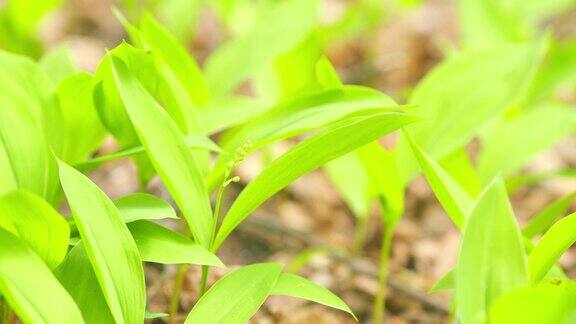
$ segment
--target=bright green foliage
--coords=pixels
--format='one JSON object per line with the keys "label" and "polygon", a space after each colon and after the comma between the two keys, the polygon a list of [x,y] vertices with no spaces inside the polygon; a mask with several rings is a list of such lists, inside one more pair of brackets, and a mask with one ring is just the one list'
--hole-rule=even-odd
{"label": "bright green foliage", "polygon": [[115,206],[98,187],[83,175],[63,162],[59,161],[59,170],[61,183],[72,211],[73,216],[85,246],[87,254],[96,274],[108,305],[114,318],[117,323],[142,323],[145,307],[145,293],[144,276],[139,254],[135,243]]}
{"label": "bright green foliage", "polygon": [[331,180],[339,190],[343,198],[354,214],[358,217],[363,218],[367,217],[370,206],[370,189],[368,175],[359,157],[354,153],[349,153],[326,164],[324,168]]}
{"label": "bright green foliage", "polygon": [[302,134],[336,121],[351,114],[369,111],[378,108],[392,111],[401,109],[389,97],[375,90],[363,87],[352,86],[340,88],[307,92],[281,102],[257,118],[241,127],[226,133],[220,143],[223,151],[208,178],[209,187],[214,188],[220,181],[227,164],[237,148],[250,139],[256,149],[275,141]]}
{"label": "bright green foliage", "polygon": [[576,198],[576,192],[571,193],[560,198],[548,205],[530,219],[530,221],[526,224],[522,230],[523,235],[528,238],[532,238],[537,235],[544,232],[549,229],[558,218],[564,215],[564,213]]}
{"label": "bright green foliage", "polygon": [[0,252],[0,293],[8,302],[22,320],[26,323],[40,323],[53,324],[65,322],[70,323],[83,323],[82,315],[70,296],[57,280],[46,265],[30,247],[17,237],[4,229],[0,228]]}
{"label": "bright green foliage", "polygon": [[576,298],[576,284],[571,281],[559,281],[547,283],[538,286],[521,288],[513,291],[499,299],[492,305],[490,312],[490,323],[498,324],[521,323],[529,324],[552,323],[571,323],[575,320]]}
{"label": "bright green foliage", "polygon": [[[227,95],[237,87],[248,76],[266,63],[271,61],[280,54],[284,53],[292,48],[308,34],[316,24],[318,18],[319,0],[289,0],[279,3],[262,14],[251,29],[236,39],[217,50],[209,59],[206,65],[206,76],[210,90],[217,96]],[[298,16],[298,23],[294,24],[294,17]]]}
{"label": "bright green foliage", "polygon": [[112,56],[112,61],[116,83],[132,123],[155,168],[179,206],[190,227],[191,231],[198,242],[206,247],[210,246],[212,229],[212,214],[207,191],[198,165],[187,146],[182,134],[175,123],[156,101],[152,98],[120,59]]}
{"label": "bright green foliage", "polygon": [[254,264],[239,269],[227,275],[217,282],[198,302],[194,307],[188,316],[185,323],[190,324],[203,322],[208,324],[213,323],[229,324],[244,323],[250,319],[263,303],[272,291],[282,271],[282,266],[279,264]]}
{"label": "bright green foliage", "polygon": [[563,218],[550,227],[533,249],[530,254],[528,260],[531,281],[534,283],[540,282],[564,252],[576,242],[576,214],[572,214]]}
{"label": "bright green foliage", "polygon": [[224,267],[221,261],[207,249],[201,245],[180,234],[174,232],[160,225],[144,220],[138,220],[127,225],[138,247],[142,260],[144,261],[167,264],[181,264],[186,263]]}
{"label": "bright green foliage", "polygon": [[143,47],[152,51],[158,51],[161,55],[170,70],[183,86],[191,101],[197,106],[202,106],[210,98],[210,94],[203,76],[196,62],[172,35],[150,15],[145,15],[142,20],[140,28],[139,39]]}
{"label": "bright green foliage", "polygon": [[246,323],[270,295],[283,295],[303,298],[345,311],[353,315],[344,302],[324,288],[296,275],[282,273],[282,264],[264,263],[262,264],[255,264],[243,267],[229,274],[218,281],[198,302],[188,316],[185,323]]}
{"label": "bright green foliage", "polygon": [[[145,153],[145,149],[141,145],[130,148],[123,149],[82,162],[75,164],[76,168],[84,171],[95,168],[107,162],[128,157],[139,158]],[[216,144],[206,137],[194,135],[186,135],[184,139],[189,148],[194,149],[215,151],[217,152],[221,150]]]}
{"label": "bright green foliage", "polygon": [[71,249],[66,258],[54,272],[55,275],[74,300],[76,304],[82,313],[85,323],[89,324],[108,323],[113,323],[114,319],[103,293],[94,269],[88,256],[83,243],[79,242]]}
{"label": "bright green foliage", "polygon": [[54,96],[54,86],[46,74],[32,60],[4,52],[0,52],[0,86],[3,90],[0,96],[0,104],[3,108],[0,112],[0,170],[3,181],[0,185],[0,195],[16,189],[24,189],[36,194],[52,202],[57,194],[57,170],[49,146],[58,154],[62,146],[62,137],[58,131],[62,124],[62,117]]}
{"label": "bright green foliage", "polygon": [[73,164],[83,161],[101,145],[105,135],[105,129],[101,123],[96,110],[93,104],[93,94],[94,78],[86,73],[80,72],[65,78],[60,84],[57,90],[57,94],[63,118],[63,147],[60,157],[68,163]]}
{"label": "bright green foliage", "polygon": [[409,135],[405,134],[411,146],[423,172],[429,184],[440,203],[453,222],[458,228],[462,228],[469,213],[473,205],[473,200],[461,186],[435,161],[428,155],[413,141]]}
{"label": "bright green foliage", "polygon": [[172,219],[178,219],[176,213],[170,204],[162,199],[150,194],[142,193],[135,193],[120,198],[114,201],[114,203],[120,214],[124,222],[128,223],[139,220]]}
{"label": "bright green foliage", "polygon": [[525,252],[518,226],[507,196],[505,187],[501,180],[496,180],[490,184],[480,197],[470,213],[464,229],[459,257],[455,275],[455,282],[456,286],[455,299],[457,306],[457,314],[463,324],[474,323],[484,323],[487,319],[490,305],[500,297],[516,288],[528,285],[528,271]]}
{"label": "bright green foliage", "polygon": [[576,114],[566,107],[546,106],[533,109],[511,120],[504,120],[493,126],[482,141],[483,148],[478,163],[478,170],[481,180],[488,181],[499,174],[503,176],[512,173],[527,163],[533,156],[550,147],[576,128]]}
{"label": "bright green foliage", "polygon": [[37,255],[42,258],[49,268],[54,268],[63,260],[67,251],[69,240],[69,228],[64,218],[48,204],[45,200],[34,194],[22,190],[18,190],[0,197],[0,224],[4,224],[8,223],[15,229],[14,233],[24,242],[28,244]]}
{"label": "bright green foliage", "polygon": [[[315,169],[329,161],[375,140],[390,132],[394,131],[401,127],[417,120],[414,116],[399,113],[374,111],[374,112],[350,117],[328,127],[317,134],[299,144],[273,162],[255,179],[243,190],[226,215],[215,241],[215,247],[219,246],[235,227],[262,203],[283,188],[299,177]],[[355,136],[348,136],[353,132]]]}
{"label": "bright green foliage", "polygon": [[59,84],[61,81],[77,72],[77,69],[73,60],[70,50],[67,46],[60,46],[48,52],[43,56],[39,62],[44,71],[48,74],[55,84]]}
{"label": "bright green foliage", "polygon": [[[477,135],[481,127],[501,114],[518,99],[519,94],[527,85],[543,53],[543,40],[533,44],[521,45],[510,45],[480,52],[463,52],[456,54],[439,65],[419,84],[411,95],[409,102],[418,106],[412,111],[426,119],[420,123],[407,127],[414,140],[426,152],[436,159],[441,159],[467,143],[473,136]],[[412,156],[407,141],[403,137],[398,147],[399,161],[403,178],[407,181],[413,177],[417,169],[417,165]]]}
{"label": "bright green foliage", "polygon": [[41,48],[40,44],[36,37],[37,30],[39,22],[49,13],[62,4],[63,0],[44,0],[39,2],[34,0],[10,0],[3,4],[0,14],[0,47],[1,47],[20,54],[25,54],[33,56],[39,56]]}
{"label": "bright green foliage", "polygon": [[353,316],[354,315],[348,306],[338,297],[325,288],[315,284],[306,279],[296,275],[287,273],[281,273],[274,287],[271,292],[272,295],[280,295],[296,297],[309,300],[318,303],[338,309],[342,310]]}

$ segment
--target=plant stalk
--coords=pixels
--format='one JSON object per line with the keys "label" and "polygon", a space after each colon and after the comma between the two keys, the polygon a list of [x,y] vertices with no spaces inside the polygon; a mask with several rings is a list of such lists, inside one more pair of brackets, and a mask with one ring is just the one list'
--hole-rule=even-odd
{"label": "plant stalk", "polygon": [[208,273],[209,273],[209,266],[203,265],[202,267],[201,282],[199,294],[199,297],[202,297],[206,290]]}
{"label": "plant stalk", "polygon": [[4,299],[0,297],[0,323],[3,324],[8,324],[10,320],[10,308],[8,304]]}
{"label": "plant stalk", "polygon": [[[173,324],[176,323],[176,318],[178,314],[180,303],[180,297],[183,287],[185,276],[189,266],[186,264],[182,264],[178,266],[177,272],[174,277],[174,283],[173,292],[169,302],[169,323]],[[185,222],[182,221],[179,223],[180,231],[181,232],[189,235],[188,229]]]}
{"label": "plant stalk", "polygon": [[387,290],[387,282],[389,271],[388,267],[389,259],[391,252],[391,246],[394,226],[386,226],[382,240],[382,244],[380,256],[379,275],[379,288],[375,299],[374,306],[373,315],[374,319],[374,323],[383,323]]}
{"label": "plant stalk", "polygon": [[177,272],[174,279],[174,288],[172,295],[170,299],[169,308],[169,312],[170,318],[169,323],[174,324],[176,323],[176,318],[178,314],[180,303],[180,297],[186,273],[188,269],[188,265],[182,264],[178,266]]}
{"label": "plant stalk", "polygon": [[366,237],[368,230],[368,228],[370,213],[365,214],[358,218],[358,222],[355,227],[354,240],[351,252],[352,252],[352,255],[359,256],[363,249],[366,242]]}

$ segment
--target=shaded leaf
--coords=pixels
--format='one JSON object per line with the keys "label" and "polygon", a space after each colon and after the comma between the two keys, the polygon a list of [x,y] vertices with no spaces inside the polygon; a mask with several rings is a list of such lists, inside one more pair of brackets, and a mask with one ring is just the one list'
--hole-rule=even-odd
{"label": "shaded leaf", "polygon": [[114,323],[114,319],[104,296],[97,277],[82,242],[78,242],[70,251],[67,255],[65,260],[55,269],[54,273],[62,285],[72,297],[82,313],[85,323],[89,324]]}

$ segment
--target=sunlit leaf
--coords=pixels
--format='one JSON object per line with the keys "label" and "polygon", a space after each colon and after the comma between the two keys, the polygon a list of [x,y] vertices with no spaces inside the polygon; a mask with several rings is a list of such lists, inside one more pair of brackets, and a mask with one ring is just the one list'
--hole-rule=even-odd
{"label": "sunlit leaf", "polygon": [[116,322],[121,323],[142,323],[144,314],[146,298],[143,269],[137,247],[129,231],[112,201],[93,183],[85,176],[63,162],[59,161],[60,180],[91,264],[92,264],[110,310]]}
{"label": "sunlit leaf", "polygon": [[344,311],[355,317],[355,316],[346,303],[327,289],[297,275],[286,273],[281,273],[271,292],[272,295],[279,295],[290,296],[305,299]]}
{"label": "sunlit leaf", "polygon": [[38,196],[22,190],[19,190],[0,197],[0,223],[6,221],[11,223],[16,230],[15,234],[32,248],[36,254],[42,258],[49,268],[54,268],[63,260],[67,252],[69,237],[69,228],[67,223],[63,217],[48,203]]}
{"label": "sunlit leaf", "polygon": [[175,211],[169,203],[162,199],[153,195],[144,193],[134,193],[120,198],[114,201],[115,206],[119,211],[124,222],[129,223],[138,220],[171,219],[179,219]]}
{"label": "sunlit leaf", "polygon": [[388,112],[375,112],[370,115],[350,117],[325,129],[302,142],[274,161],[257,176],[241,193],[235,201],[226,215],[215,241],[215,247],[219,246],[232,231],[238,225],[263,202],[301,176],[336,158],[379,138],[401,127],[417,120],[416,117],[400,113]]}
{"label": "sunlit leaf", "polygon": [[[220,96],[227,94],[234,90],[238,85],[259,68],[279,55],[289,50],[305,37],[312,29],[317,22],[319,5],[319,1],[313,0],[289,0],[277,4],[260,17],[252,28],[238,38],[225,45],[212,54],[206,64],[206,75],[210,89],[215,95]],[[298,23],[294,24],[294,17],[298,17]]]}
{"label": "sunlit leaf", "polygon": [[201,245],[196,243],[182,235],[172,231],[160,225],[144,220],[140,220],[127,224],[138,247],[141,257],[143,261],[167,264],[194,264],[224,267],[221,261],[212,253],[207,249]]}
{"label": "sunlit leaf", "polygon": [[281,264],[255,264],[253,265],[245,266],[225,276],[215,283],[200,299],[189,314],[185,322],[186,324],[204,323],[209,324],[213,323],[228,324],[245,323],[253,316],[269,295],[274,288],[282,270]]}
{"label": "sunlit leaf", "polygon": [[113,56],[111,56],[117,86],[130,118],[150,160],[184,215],[197,242],[207,247],[210,245],[212,232],[212,214],[207,190],[200,169],[185,142],[183,135],[170,117],[130,72],[121,60]]}
{"label": "sunlit leaf", "polygon": [[465,225],[458,262],[455,274],[455,300],[457,307],[457,314],[462,323],[484,323],[487,319],[490,305],[498,298],[514,289],[528,285],[528,272],[525,252],[521,236],[514,214],[510,205],[504,185],[501,180],[496,180],[490,184],[478,200],[471,212]]}
{"label": "sunlit leaf", "polygon": [[532,250],[528,258],[528,262],[531,280],[534,284],[540,282],[557,261],[576,241],[576,212],[561,219],[548,229]]}
{"label": "sunlit leaf", "polygon": [[83,323],[82,315],[73,300],[44,263],[33,251],[28,245],[6,230],[0,228],[0,252],[0,293],[7,301],[24,323],[44,323],[48,324],[67,323]]}

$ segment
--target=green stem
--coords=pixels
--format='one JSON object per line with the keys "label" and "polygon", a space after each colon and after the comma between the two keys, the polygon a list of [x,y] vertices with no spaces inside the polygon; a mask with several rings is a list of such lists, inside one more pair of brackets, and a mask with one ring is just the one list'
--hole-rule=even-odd
{"label": "green stem", "polygon": [[373,314],[374,318],[374,323],[383,323],[387,290],[387,282],[389,271],[388,267],[388,263],[391,251],[391,247],[393,232],[393,226],[386,226],[382,240],[382,244],[380,256],[379,283],[379,288],[375,299],[374,306]]}
{"label": "green stem", "polygon": [[369,213],[358,218],[358,222],[355,227],[354,240],[351,253],[356,256],[360,255],[364,247],[366,241],[366,237],[368,229],[369,219]]}
{"label": "green stem", "polygon": [[204,265],[202,266],[201,283],[200,288],[199,297],[202,297],[206,290],[208,273],[209,273],[209,266]]}
{"label": "green stem", "polygon": [[176,318],[178,314],[180,303],[180,297],[186,273],[188,269],[188,265],[184,264],[179,265],[177,272],[174,279],[174,290],[170,300],[169,308],[169,312],[170,318],[169,323],[173,324],[176,323]]}
{"label": "green stem", "polygon": [[10,308],[8,304],[4,299],[0,297],[0,316],[1,324],[8,324],[10,319]]}

